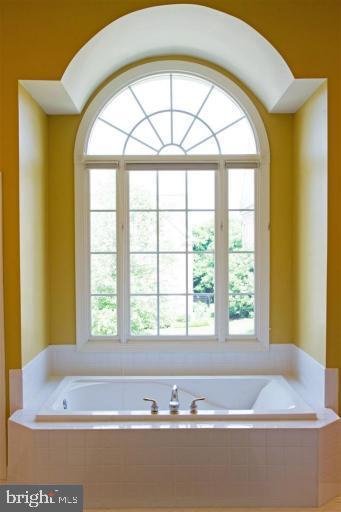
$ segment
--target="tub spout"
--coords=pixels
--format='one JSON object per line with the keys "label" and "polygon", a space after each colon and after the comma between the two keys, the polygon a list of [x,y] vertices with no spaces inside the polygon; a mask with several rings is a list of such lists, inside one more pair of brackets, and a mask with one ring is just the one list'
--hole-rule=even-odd
{"label": "tub spout", "polygon": [[179,410],[180,402],[179,404],[178,393],[178,388],[175,384],[172,389],[170,402],[169,403],[169,410],[171,414],[177,414]]}

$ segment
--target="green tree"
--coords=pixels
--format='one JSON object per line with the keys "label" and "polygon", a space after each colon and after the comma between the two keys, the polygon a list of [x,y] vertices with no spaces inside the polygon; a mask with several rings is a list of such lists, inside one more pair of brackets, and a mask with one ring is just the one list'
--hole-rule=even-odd
{"label": "green tree", "polygon": [[[240,236],[240,229],[232,223],[230,226],[230,237],[233,241],[230,244],[230,251],[237,251],[231,257],[229,263],[229,288],[230,292],[235,294],[249,292],[253,290],[254,264],[252,255],[244,254],[238,254],[238,250],[242,249],[242,240]],[[194,257],[193,266],[193,288],[196,293],[214,293],[214,258],[210,255],[199,255]],[[252,295],[235,295],[230,301],[229,311],[231,319],[238,319],[253,317],[254,305]],[[210,225],[204,225],[196,228],[193,232],[194,241],[193,246],[193,251],[201,251],[214,250],[214,228]]]}

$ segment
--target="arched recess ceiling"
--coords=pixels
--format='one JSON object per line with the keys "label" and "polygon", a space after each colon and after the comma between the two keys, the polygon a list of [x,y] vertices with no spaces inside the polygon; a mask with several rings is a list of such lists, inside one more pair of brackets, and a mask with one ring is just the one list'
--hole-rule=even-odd
{"label": "arched recess ceiling", "polygon": [[86,102],[95,89],[108,77],[125,65],[144,58],[173,54],[203,58],[226,69],[247,85],[271,112],[295,112],[321,83],[324,79],[295,79],[289,67],[275,48],[261,35],[249,25],[237,18],[213,9],[198,5],[179,4],[153,7],[133,12],[114,21],[99,32],[81,48],[69,64],[60,81],[30,80],[21,80],[22,84],[49,114],[71,114],[81,112]]}

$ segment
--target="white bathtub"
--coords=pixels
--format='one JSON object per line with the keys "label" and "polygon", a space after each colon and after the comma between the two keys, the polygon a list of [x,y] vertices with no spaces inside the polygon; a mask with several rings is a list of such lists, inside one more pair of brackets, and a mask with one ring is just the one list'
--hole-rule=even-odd
{"label": "white bathtub", "polygon": [[[312,420],[317,418],[316,414],[301,398],[282,376],[257,376],[161,377],[65,377],[43,406],[36,416],[36,421],[117,421],[176,420],[225,420]],[[169,414],[169,404],[172,387],[175,383],[178,388],[180,410],[178,414]],[[160,411],[156,414],[150,414],[150,403],[143,401],[143,397],[150,397],[157,401]],[[205,401],[198,402],[198,413],[191,414],[189,408],[192,400],[202,396],[206,397]]]}

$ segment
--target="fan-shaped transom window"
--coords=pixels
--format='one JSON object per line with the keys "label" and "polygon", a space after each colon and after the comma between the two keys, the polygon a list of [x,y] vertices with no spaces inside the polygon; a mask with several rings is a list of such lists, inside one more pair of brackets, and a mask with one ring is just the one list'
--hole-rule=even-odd
{"label": "fan-shaped transom window", "polygon": [[91,130],[86,153],[90,155],[208,155],[231,154],[256,154],[257,148],[254,133],[247,115],[234,99],[219,87],[204,79],[181,73],[163,73],[136,81],[125,87],[108,102],[97,117]]}

